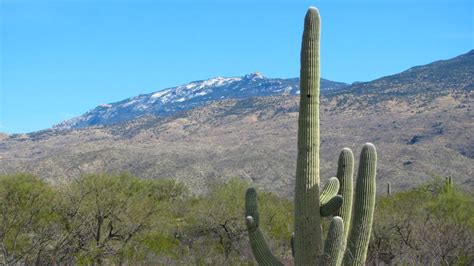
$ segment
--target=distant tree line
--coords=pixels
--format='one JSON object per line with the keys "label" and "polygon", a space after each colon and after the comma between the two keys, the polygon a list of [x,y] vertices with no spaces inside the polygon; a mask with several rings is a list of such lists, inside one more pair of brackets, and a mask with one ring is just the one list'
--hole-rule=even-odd
{"label": "distant tree line", "polygon": [[[212,187],[206,195],[192,195],[182,183],[170,180],[153,180],[141,179],[125,174],[116,175],[102,174],[91,175],[63,184],[50,184],[29,174],[0,175],[0,265],[112,264],[219,265],[253,265],[254,261],[249,247],[243,216],[244,194],[249,182],[233,179]],[[378,198],[368,261],[372,265],[412,264],[453,265],[472,265],[474,261],[474,196],[437,181],[418,188]],[[293,229],[292,219],[293,205],[291,201],[269,192],[260,192],[261,224],[276,255],[284,261],[291,261],[290,240]]]}

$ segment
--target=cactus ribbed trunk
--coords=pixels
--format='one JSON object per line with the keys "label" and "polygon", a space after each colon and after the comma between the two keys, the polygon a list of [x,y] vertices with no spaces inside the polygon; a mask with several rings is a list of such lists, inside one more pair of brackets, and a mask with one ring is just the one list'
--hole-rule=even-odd
{"label": "cactus ribbed trunk", "polygon": [[340,186],[340,182],[339,181],[336,177],[333,177],[329,179],[329,180],[325,185],[323,189],[320,194],[320,205],[323,205],[330,201],[332,198],[338,194]]}
{"label": "cactus ribbed trunk", "polygon": [[[294,234],[291,240],[292,253],[294,257],[294,265],[342,265],[364,265],[371,231],[375,201],[375,184],[377,155],[374,144],[366,143],[361,152],[355,197],[353,193],[353,177],[354,161],[352,151],[348,148],[343,149],[339,158],[337,176],[330,179],[320,194],[319,152],[320,148],[319,111],[320,89],[320,64],[319,60],[320,26],[320,18],[319,11],[312,6],[306,13],[301,52],[300,89],[300,105],[298,123],[298,146],[294,204],[295,204],[295,223]],[[284,265],[271,252],[260,229],[256,189],[248,188],[246,195],[246,210],[245,215],[252,251],[259,265],[271,266]],[[323,245],[321,218],[333,215],[324,247]],[[447,187],[453,182],[447,179]]]}
{"label": "cactus ribbed trunk", "polygon": [[377,156],[375,146],[370,143],[366,143],[361,152],[355,193],[353,215],[352,222],[347,245],[347,250],[344,259],[344,265],[365,265],[367,251],[371,233],[375,203],[376,189],[376,170]]}
{"label": "cactus ribbed trunk", "polygon": [[[344,148],[341,152],[339,156],[338,162],[337,177],[340,184],[339,195],[342,195],[343,199],[343,203],[341,207],[336,214],[336,215],[341,217],[344,222],[344,232],[342,246],[342,250],[345,251],[346,246],[347,242],[348,234],[350,228],[352,215],[353,193],[353,179],[354,161],[354,157],[352,151],[348,148]],[[343,256],[338,257],[338,266],[342,262]]]}
{"label": "cactus ribbed trunk", "polygon": [[246,222],[248,230],[251,247],[254,255],[259,265],[278,266],[283,265],[272,253],[267,244],[264,236],[259,227],[260,222],[259,217],[257,195],[255,189],[249,188],[246,193],[245,204],[245,212]]}
{"label": "cactus ribbed trunk", "polygon": [[300,107],[298,123],[298,149],[295,194],[295,265],[319,265],[321,260],[323,250],[319,195],[320,174],[319,173],[319,145],[320,141],[319,124],[319,93],[320,79],[319,52],[320,18],[317,8],[310,8],[307,13],[305,19],[304,29],[301,52],[300,91]]}
{"label": "cactus ribbed trunk", "polygon": [[343,243],[344,223],[341,217],[335,216],[331,220],[327,237],[324,246],[324,266],[336,266],[341,264],[339,258],[343,256],[342,243]]}

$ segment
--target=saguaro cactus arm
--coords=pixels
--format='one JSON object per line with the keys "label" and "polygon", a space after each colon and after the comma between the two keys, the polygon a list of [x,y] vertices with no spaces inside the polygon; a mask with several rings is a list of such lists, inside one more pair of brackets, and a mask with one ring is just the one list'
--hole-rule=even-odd
{"label": "saguaro cactus arm", "polygon": [[376,189],[376,175],[377,153],[374,145],[370,143],[366,143],[363,147],[360,155],[360,159],[355,194],[353,215],[351,227],[347,244],[347,249],[344,258],[344,265],[365,265],[367,251],[371,233],[375,203]]}
{"label": "saguaro cactus arm", "polygon": [[320,206],[320,213],[322,217],[327,217],[335,213],[339,210],[343,203],[343,199],[342,196],[338,195],[334,197],[326,203]]}
{"label": "saguaro cactus arm", "polygon": [[321,192],[320,197],[320,203],[321,205],[326,203],[331,199],[338,194],[339,188],[340,186],[339,181],[336,176],[329,179],[329,180],[326,184]]}
{"label": "saguaro cactus arm", "polygon": [[264,236],[259,227],[259,216],[258,207],[257,194],[254,188],[249,188],[246,193],[245,202],[245,216],[251,247],[253,254],[259,265],[276,266],[283,265],[272,253],[265,240]]}
{"label": "saguaro cactus arm", "polygon": [[335,215],[331,220],[329,227],[329,229],[326,240],[324,246],[324,256],[323,263],[324,265],[333,266],[340,265],[340,261],[339,257],[342,257],[343,253],[342,245],[343,243],[344,227],[344,223],[341,217]]}
{"label": "saguaro cactus arm", "polygon": [[[346,248],[346,245],[348,236],[348,232],[350,228],[352,215],[353,195],[353,182],[354,160],[353,152],[348,148],[344,148],[340,153],[338,161],[338,167],[336,175],[339,181],[340,185],[339,193],[343,198],[343,202],[341,208],[337,211],[335,215],[341,217],[344,223],[344,231],[342,247],[343,252]],[[338,257],[338,265],[342,264],[343,255]]]}
{"label": "saguaro cactus arm", "polygon": [[343,198],[337,194],[339,190],[339,180],[335,177],[331,177],[324,187],[320,195],[320,213],[322,217],[327,217],[335,213],[341,206],[343,202]]}

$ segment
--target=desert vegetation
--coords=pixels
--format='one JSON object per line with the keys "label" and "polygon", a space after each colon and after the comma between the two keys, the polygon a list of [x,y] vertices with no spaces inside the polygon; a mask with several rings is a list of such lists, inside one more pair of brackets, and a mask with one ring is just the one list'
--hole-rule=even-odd
{"label": "desert vegetation", "polygon": [[[244,192],[251,184],[238,178],[214,185],[206,195],[194,195],[182,184],[169,180],[144,180],[126,174],[114,175],[102,174],[88,175],[67,184],[49,184],[31,175],[18,174],[0,176],[0,264],[6,265],[23,264],[102,264],[221,265],[251,265],[255,264],[249,245],[244,216]],[[399,264],[420,265],[472,265],[474,244],[474,196],[456,187],[448,188],[441,178],[407,191],[377,196],[372,234],[366,261],[370,265]],[[267,191],[258,191],[261,215],[260,225],[273,252],[283,263],[288,264],[292,261],[290,241],[293,230],[293,204],[291,200]],[[323,228],[327,231],[329,219],[323,218]]]}
{"label": "desert vegetation", "polygon": [[[61,165],[68,168],[64,173],[74,171],[75,175],[51,178],[29,174],[6,174],[12,171],[4,171],[0,176],[0,265],[254,265],[388,265],[474,265],[474,197],[470,188],[459,189],[453,182],[453,177],[437,178],[421,185],[412,179],[406,178],[411,184],[406,189],[393,192],[389,182],[385,194],[377,193],[377,153],[374,144],[366,143],[360,152],[357,179],[353,183],[354,161],[352,151],[348,148],[342,149],[337,166],[337,177],[330,178],[321,190],[320,141],[320,118],[319,13],[316,8],[310,8],[305,19],[301,56],[300,99],[298,121],[296,176],[294,180],[295,193],[289,196],[269,191],[277,191],[244,172],[244,176],[230,169],[228,173],[238,177],[230,178],[214,167],[190,167],[191,157],[181,161],[169,150],[163,149],[174,157],[167,160],[148,156],[137,147],[138,154],[178,170],[177,162],[182,161],[191,174],[182,177],[159,168],[163,165],[132,163],[106,156],[106,161],[97,160],[97,153],[104,156],[100,149],[88,154],[93,158],[93,163],[71,165],[64,161]],[[170,146],[198,154],[201,148],[186,139],[181,147],[175,143],[179,138],[164,128],[158,129],[152,126],[150,130],[167,133]],[[187,118],[179,118],[167,126],[184,134],[186,138],[195,134],[200,122],[190,132]],[[138,177],[131,174],[110,174],[113,170],[125,168],[112,166],[118,162],[135,167],[136,173],[147,169],[148,175]],[[51,133],[55,137],[52,131],[12,139],[22,142],[37,141]],[[409,137],[404,145],[419,145],[428,135],[416,134]],[[433,136],[444,135],[443,123],[437,122],[431,126]],[[246,153],[237,153],[246,161],[258,168],[265,168]],[[133,150],[122,147],[117,155],[135,158]],[[83,175],[83,171],[91,173],[97,164],[106,169],[103,173]],[[259,122],[259,117],[251,113],[244,124]],[[213,173],[212,179],[195,177],[206,170]],[[47,156],[44,172],[52,174],[50,160]],[[155,134],[148,134],[141,133],[139,140],[152,139]],[[385,172],[382,179],[396,181],[391,173]],[[414,158],[402,162],[404,167],[412,165]],[[156,172],[170,175],[170,179],[157,177]],[[72,153],[77,158],[84,158],[84,153]],[[362,84],[364,91],[369,92],[373,89]],[[404,74],[405,79],[412,80],[415,76]],[[369,105],[375,105],[376,101],[365,99]],[[224,138],[227,145],[229,132],[225,131]],[[389,101],[400,93],[389,94]],[[465,158],[470,160],[469,153],[461,153]],[[336,105],[349,102],[338,99]],[[279,187],[293,187],[284,182]],[[134,135],[125,134],[126,141]],[[363,124],[369,132],[371,125]],[[141,141],[139,146],[150,146]],[[375,108],[375,114],[384,110]],[[264,180],[270,183],[278,178]],[[243,141],[240,135],[237,144]],[[96,148],[92,142],[86,144]],[[361,111],[351,107],[351,111]],[[471,177],[461,176],[464,180]]]}

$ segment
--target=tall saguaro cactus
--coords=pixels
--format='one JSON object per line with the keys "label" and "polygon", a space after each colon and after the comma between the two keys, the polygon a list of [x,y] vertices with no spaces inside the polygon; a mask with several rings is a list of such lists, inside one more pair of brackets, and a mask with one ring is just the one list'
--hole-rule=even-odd
{"label": "tall saguaro cactus", "polygon": [[[350,149],[344,148],[339,156],[337,177],[330,179],[320,193],[320,179],[319,156],[320,148],[319,119],[320,77],[319,47],[320,41],[320,20],[319,11],[312,6],[307,12],[305,19],[301,53],[300,92],[300,107],[298,123],[298,148],[294,203],[295,207],[295,230],[292,245],[295,265],[359,265],[364,265],[371,230],[375,199],[376,152],[374,144],[366,143],[361,152],[355,195],[353,197],[353,155]],[[255,189],[249,188],[246,194],[245,213],[250,242],[253,253],[259,265],[283,265],[280,261],[272,254],[259,227],[259,215],[257,207],[257,195]],[[321,219],[332,216],[328,234],[323,246]]]}
{"label": "tall saguaro cactus", "polygon": [[300,109],[298,123],[298,148],[295,193],[295,238],[294,242],[295,250],[295,265],[309,265],[319,260],[323,250],[321,220],[319,208],[320,204],[319,199],[319,187],[320,183],[319,162],[320,164],[319,153],[320,138],[319,129],[319,90],[320,82],[319,55],[320,19],[318,10],[315,8],[310,8],[307,13],[305,19],[301,53],[300,86]]}

